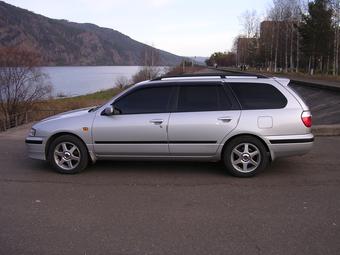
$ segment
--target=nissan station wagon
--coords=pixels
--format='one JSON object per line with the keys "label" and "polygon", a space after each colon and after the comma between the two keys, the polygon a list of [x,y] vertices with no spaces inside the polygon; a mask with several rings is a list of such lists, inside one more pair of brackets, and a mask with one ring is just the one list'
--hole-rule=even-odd
{"label": "nissan station wagon", "polygon": [[26,143],[29,157],[48,161],[58,173],[71,174],[80,172],[98,160],[185,160],[223,162],[225,169],[234,176],[243,177],[253,176],[267,167],[270,162],[278,158],[306,154],[312,147],[314,138],[311,132],[312,119],[310,110],[304,102],[289,86],[289,79],[246,75],[212,75],[166,76],[136,84],[122,92],[103,105],[96,107],[71,111],[50,117],[35,124],[26,139]]}

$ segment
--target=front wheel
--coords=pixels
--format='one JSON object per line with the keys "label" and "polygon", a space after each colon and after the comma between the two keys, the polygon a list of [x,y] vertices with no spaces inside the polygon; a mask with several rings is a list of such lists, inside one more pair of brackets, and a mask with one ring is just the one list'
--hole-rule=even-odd
{"label": "front wheel", "polygon": [[236,138],[232,140],[227,144],[223,154],[223,160],[226,167],[231,174],[238,177],[250,177],[261,171],[267,167],[269,160],[268,152],[262,142],[256,138],[251,136],[242,136]]}
{"label": "front wheel", "polygon": [[51,143],[48,154],[48,159],[51,164],[56,171],[60,173],[68,174],[72,174],[77,173],[81,171],[86,168],[89,159],[87,150],[85,146],[81,140],[71,135],[64,135],[57,138]]}

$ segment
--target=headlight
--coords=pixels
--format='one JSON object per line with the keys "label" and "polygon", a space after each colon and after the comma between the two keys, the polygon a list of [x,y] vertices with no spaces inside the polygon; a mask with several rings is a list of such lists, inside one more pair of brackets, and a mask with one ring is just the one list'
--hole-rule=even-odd
{"label": "headlight", "polygon": [[34,137],[36,134],[36,130],[33,128],[32,128],[29,133],[29,136]]}

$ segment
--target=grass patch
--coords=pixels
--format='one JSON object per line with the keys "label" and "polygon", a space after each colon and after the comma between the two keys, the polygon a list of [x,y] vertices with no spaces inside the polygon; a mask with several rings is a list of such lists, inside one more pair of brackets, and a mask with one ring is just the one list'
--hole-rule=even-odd
{"label": "grass patch", "polygon": [[114,89],[104,90],[89,94],[74,97],[64,98],[60,98],[52,99],[36,102],[33,107],[33,112],[46,112],[46,115],[51,115],[51,112],[55,113],[82,108],[100,105],[106,102],[119,93],[125,89],[112,88]]}
{"label": "grass patch", "polygon": [[58,98],[53,100],[58,101],[65,102],[76,101],[85,101],[83,100],[92,101],[90,100],[97,101],[108,100],[122,91],[123,91],[123,89],[113,88],[112,89],[104,90],[84,95],[77,96],[73,97],[65,98]]}

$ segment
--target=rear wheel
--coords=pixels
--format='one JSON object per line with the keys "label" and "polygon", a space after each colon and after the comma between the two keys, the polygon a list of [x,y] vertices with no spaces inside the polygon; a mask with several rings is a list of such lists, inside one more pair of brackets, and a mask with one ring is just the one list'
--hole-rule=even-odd
{"label": "rear wheel", "polygon": [[56,171],[60,173],[71,174],[77,173],[85,169],[88,164],[88,154],[87,150],[85,146],[81,140],[71,135],[64,135],[57,138],[51,143],[48,154],[48,159],[51,164]]}
{"label": "rear wheel", "polygon": [[269,161],[269,157],[266,149],[262,142],[258,139],[252,136],[241,136],[232,140],[227,144],[223,154],[223,160],[226,167],[231,174],[235,176],[242,177],[250,177],[261,171],[267,167]]}

